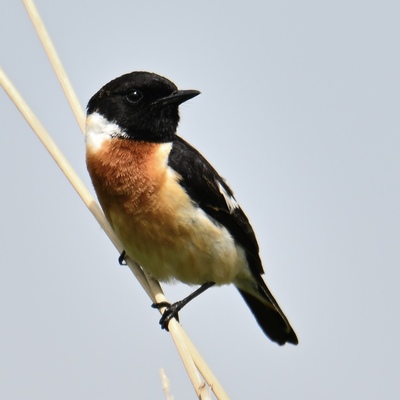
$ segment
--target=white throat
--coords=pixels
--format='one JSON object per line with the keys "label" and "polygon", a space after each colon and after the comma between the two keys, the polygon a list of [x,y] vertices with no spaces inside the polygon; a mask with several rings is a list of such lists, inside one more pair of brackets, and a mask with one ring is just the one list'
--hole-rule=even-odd
{"label": "white throat", "polygon": [[94,151],[98,150],[104,142],[108,141],[115,137],[122,137],[126,136],[123,130],[116,124],[108,120],[100,114],[97,111],[87,116],[86,121],[85,140],[87,149]]}

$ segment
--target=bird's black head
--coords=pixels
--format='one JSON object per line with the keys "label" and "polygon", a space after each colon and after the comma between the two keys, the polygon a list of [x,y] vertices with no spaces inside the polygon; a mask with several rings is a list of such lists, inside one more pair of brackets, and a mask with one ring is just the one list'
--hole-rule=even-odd
{"label": "bird's black head", "polygon": [[145,72],[131,72],[112,80],[99,90],[90,100],[87,107],[87,115],[97,112],[108,120],[119,126],[127,138],[152,142],[168,142],[174,139],[179,120],[178,108],[180,104],[201,93],[195,90],[178,90],[175,84],[163,77],[153,73]]}

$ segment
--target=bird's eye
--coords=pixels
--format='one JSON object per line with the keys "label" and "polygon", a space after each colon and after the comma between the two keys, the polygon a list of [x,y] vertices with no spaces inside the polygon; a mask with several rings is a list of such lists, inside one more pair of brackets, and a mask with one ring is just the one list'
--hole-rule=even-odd
{"label": "bird's eye", "polygon": [[136,90],[133,90],[126,94],[126,97],[127,101],[134,104],[139,102],[143,97],[142,93],[140,91]]}

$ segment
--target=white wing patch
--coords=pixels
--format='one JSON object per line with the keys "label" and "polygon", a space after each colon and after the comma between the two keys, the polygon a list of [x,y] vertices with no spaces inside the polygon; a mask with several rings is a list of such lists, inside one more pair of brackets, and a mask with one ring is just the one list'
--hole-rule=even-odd
{"label": "white wing patch", "polygon": [[219,181],[216,181],[217,184],[220,192],[223,196],[230,212],[231,213],[237,208],[239,208],[239,205],[234,197],[229,195]]}

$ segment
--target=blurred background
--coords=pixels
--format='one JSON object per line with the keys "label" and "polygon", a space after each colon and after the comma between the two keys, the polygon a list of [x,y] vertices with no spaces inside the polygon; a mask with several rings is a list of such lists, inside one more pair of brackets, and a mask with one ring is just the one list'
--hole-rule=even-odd
{"label": "blurred background", "polygon": [[[115,77],[134,70],[147,70],[166,76],[183,89],[198,89],[203,93],[181,107],[180,135],[200,150],[230,184],[256,231],[266,272],[265,278],[299,336],[300,345],[280,347],[266,339],[233,286],[209,290],[180,313],[182,324],[232,399],[397,399],[400,395],[399,305],[400,227],[399,205],[400,9],[399,1],[226,1],[96,1],[92,0],[60,2],[37,0],[36,4],[83,107],[99,88]],[[1,219],[0,286],[0,397],[6,399],[164,399],[158,370],[166,370],[175,400],[196,398],[170,337],[158,327],[158,313],[127,268],[117,265],[117,252],[3,90],[0,94],[1,145],[0,150]],[[86,184],[92,188],[85,166],[83,138],[21,1],[3,0],[0,5],[0,43],[1,65]],[[176,301],[189,293],[192,288],[179,284],[165,287],[169,300]]]}

